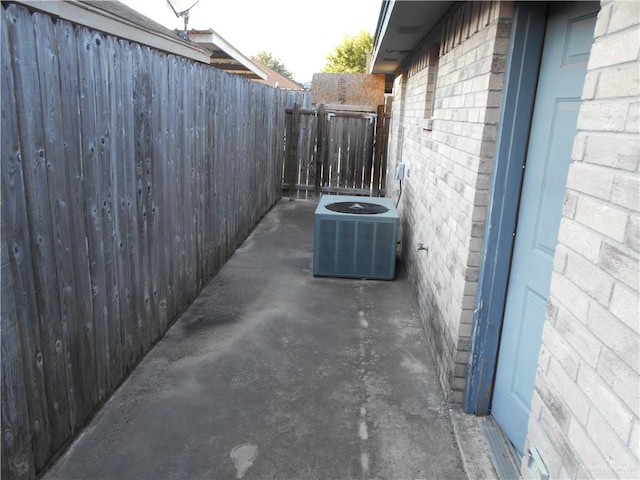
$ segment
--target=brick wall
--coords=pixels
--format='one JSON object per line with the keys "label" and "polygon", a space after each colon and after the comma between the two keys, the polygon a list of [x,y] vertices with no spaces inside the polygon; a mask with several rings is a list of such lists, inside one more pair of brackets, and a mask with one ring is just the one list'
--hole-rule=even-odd
{"label": "brick wall", "polygon": [[[635,1],[604,1],[599,13],[578,122],[578,133],[575,140],[556,257],[529,428],[528,445],[537,449],[552,478],[640,478],[638,462],[639,408],[639,251],[639,127],[638,123],[639,103],[640,4]],[[525,457],[522,470],[524,477],[532,477]]]}
{"label": "brick wall", "polygon": [[[403,161],[407,169],[398,210],[401,218],[403,260],[417,299],[418,307],[437,366],[440,382],[449,401],[456,404],[461,403],[465,380],[471,325],[476,293],[492,163],[494,154],[499,110],[512,12],[511,3],[475,2],[460,5],[440,26],[439,30],[420,47],[395,81],[389,148],[389,169],[388,194],[397,199],[400,187],[393,177],[396,163]],[[435,86],[435,106],[429,109],[429,88]],[[436,65],[433,61],[434,46],[439,57]],[[429,250],[417,250],[420,243]]]}

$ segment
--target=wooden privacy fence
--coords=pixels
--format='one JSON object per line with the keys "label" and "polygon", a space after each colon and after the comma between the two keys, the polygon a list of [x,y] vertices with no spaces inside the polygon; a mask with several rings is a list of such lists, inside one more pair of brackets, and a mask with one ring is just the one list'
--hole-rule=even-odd
{"label": "wooden privacy fence", "polygon": [[386,151],[389,117],[385,112],[384,106],[379,106],[376,113],[330,109],[321,104],[307,109],[295,106],[286,110],[286,152],[282,175],[282,188],[288,190],[290,196],[301,198],[312,198],[321,193],[380,196],[385,192]]}
{"label": "wooden privacy fence", "polygon": [[64,446],[189,303],[280,196],[286,105],[305,101],[305,95],[287,93],[180,58],[29,11],[20,6],[3,4],[1,51],[2,164],[1,257],[2,479],[34,478],[58,450]]}

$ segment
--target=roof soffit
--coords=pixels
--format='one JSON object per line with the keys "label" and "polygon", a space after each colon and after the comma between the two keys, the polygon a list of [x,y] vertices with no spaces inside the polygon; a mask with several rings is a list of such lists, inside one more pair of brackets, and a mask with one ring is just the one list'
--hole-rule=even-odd
{"label": "roof soffit", "polygon": [[376,73],[393,74],[398,70],[404,60],[417,48],[421,45],[425,38],[437,25],[440,20],[455,2],[451,1],[412,1],[391,0],[383,2],[381,9],[370,67],[370,73]]}

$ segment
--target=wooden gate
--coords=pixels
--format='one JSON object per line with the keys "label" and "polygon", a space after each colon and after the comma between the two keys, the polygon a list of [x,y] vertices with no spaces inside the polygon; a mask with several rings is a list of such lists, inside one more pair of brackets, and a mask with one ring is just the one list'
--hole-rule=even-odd
{"label": "wooden gate", "polygon": [[297,104],[292,108],[286,110],[285,160],[283,164],[282,188],[288,191],[289,197],[304,198],[313,198],[322,193],[374,196],[384,195],[385,190],[386,152],[389,118],[382,105],[378,107],[377,112],[366,112],[328,108],[320,104],[311,109],[301,109]]}

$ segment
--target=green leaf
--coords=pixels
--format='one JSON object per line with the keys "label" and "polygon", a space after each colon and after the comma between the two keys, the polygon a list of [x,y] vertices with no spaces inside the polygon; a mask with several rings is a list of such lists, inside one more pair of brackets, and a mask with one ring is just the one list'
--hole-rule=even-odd
{"label": "green leaf", "polygon": [[327,55],[325,67],[321,71],[327,73],[366,73],[367,59],[373,48],[373,36],[365,31],[360,31],[358,35],[354,36],[344,35],[342,43],[338,45],[334,48],[333,52]]}

